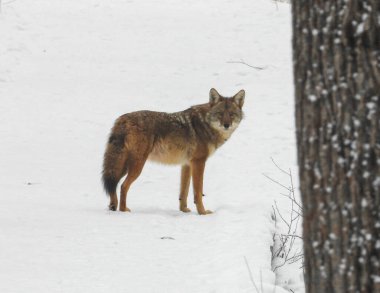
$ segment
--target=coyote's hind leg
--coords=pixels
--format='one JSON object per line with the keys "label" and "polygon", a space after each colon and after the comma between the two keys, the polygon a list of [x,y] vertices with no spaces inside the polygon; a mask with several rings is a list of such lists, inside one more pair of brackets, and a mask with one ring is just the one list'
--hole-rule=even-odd
{"label": "coyote's hind leg", "polygon": [[114,211],[116,211],[118,206],[118,200],[116,192],[111,194],[110,195],[110,199],[109,210]]}
{"label": "coyote's hind leg", "polygon": [[121,186],[120,197],[120,203],[119,210],[125,212],[130,212],[130,210],[127,206],[127,194],[129,189],[131,185],[139,176],[140,175],[146,161],[146,157],[144,158],[128,160],[128,171],[126,179],[124,181]]}

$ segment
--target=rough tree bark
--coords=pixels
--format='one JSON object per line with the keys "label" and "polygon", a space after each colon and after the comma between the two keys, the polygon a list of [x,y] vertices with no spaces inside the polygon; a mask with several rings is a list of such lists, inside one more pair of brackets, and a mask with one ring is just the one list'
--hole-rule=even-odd
{"label": "rough tree bark", "polygon": [[380,292],[380,92],[380,0],[292,0],[293,24],[293,51],[296,104],[296,121],[298,156],[301,195],[304,208],[304,225],[305,279],[307,292]]}

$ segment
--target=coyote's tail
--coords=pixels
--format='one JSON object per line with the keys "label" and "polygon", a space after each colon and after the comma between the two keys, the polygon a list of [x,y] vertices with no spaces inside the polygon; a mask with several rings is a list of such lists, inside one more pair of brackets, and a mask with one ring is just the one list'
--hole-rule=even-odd
{"label": "coyote's tail", "polygon": [[104,189],[108,195],[116,193],[117,184],[120,180],[126,173],[127,168],[126,163],[127,156],[124,147],[124,137],[117,137],[111,133],[106,149],[104,156],[103,164],[102,179]]}

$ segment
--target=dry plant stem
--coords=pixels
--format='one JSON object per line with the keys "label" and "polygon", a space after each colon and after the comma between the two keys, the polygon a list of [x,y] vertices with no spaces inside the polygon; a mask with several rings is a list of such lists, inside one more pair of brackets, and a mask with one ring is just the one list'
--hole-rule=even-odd
{"label": "dry plant stem", "polygon": [[275,201],[276,210],[279,216],[283,222],[287,225],[288,229],[286,234],[282,234],[278,237],[281,242],[280,248],[272,254],[272,261],[276,257],[280,257],[282,254],[284,259],[283,263],[275,267],[274,271],[280,267],[284,266],[287,263],[294,262],[295,258],[301,257],[301,254],[294,254],[291,258],[290,255],[293,249],[294,245],[296,239],[302,239],[302,237],[296,235],[300,217],[300,213],[297,211],[295,211],[295,206],[292,200],[292,208],[290,217],[290,221],[285,220],[280,211]]}
{"label": "dry plant stem", "polygon": [[279,209],[276,200],[274,207],[272,205],[273,213],[273,217],[276,223],[277,221],[277,215],[281,220],[287,227],[286,233],[280,234],[274,234],[273,239],[275,242],[276,236],[280,242],[280,245],[278,249],[272,252],[272,261],[276,258],[283,258],[283,262],[275,267],[273,270],[274,271],[288,263],[289,264],[294,263],[298,261],[303,260],[303,253],[298,251],[298,250],[293,254],[294,245],[296,240],[303,240],[303,238],[297,235],[296,235],[299,223],[303,213],[302,206],[300,205],[295,197],[295,192],[291,169],[288,172],[283,169],[271,158],[274,165],[283,173],[289,176],[290,183],[289,187],[277,181],[265,174],[262,174],[270,180],[283,188],[287,190],[288,194],[280,194],[286,197],[291,200],[291,208],[290,219],[288,220],[283,216]]}

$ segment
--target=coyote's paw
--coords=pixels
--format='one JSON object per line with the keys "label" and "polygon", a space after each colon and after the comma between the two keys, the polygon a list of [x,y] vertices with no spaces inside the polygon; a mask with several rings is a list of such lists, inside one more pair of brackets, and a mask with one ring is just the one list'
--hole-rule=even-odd
{"label": "coyote's paw", "polygon": [[119,211],[120,210],[122,212],[131,212],[131,210],[127,207],[120,207]]}
{"label": "coyote's paw", "polygon": [[180,212],[181,211],[185,213],[188,213],[192,211],[188,208],[186,207],[184,208],[180,208]]}
{"label": "coyote's paw", "polygon": [[213,212],[209,210],[205,210],[203,211],[198,211],[199,215],[203,215],[212,214]]}
{"label": "coyote's paw", "polygon": [[108,206],[109,210],[114,211],[118,210],[117,209],[117,205],[113,204],[111,204]]}

